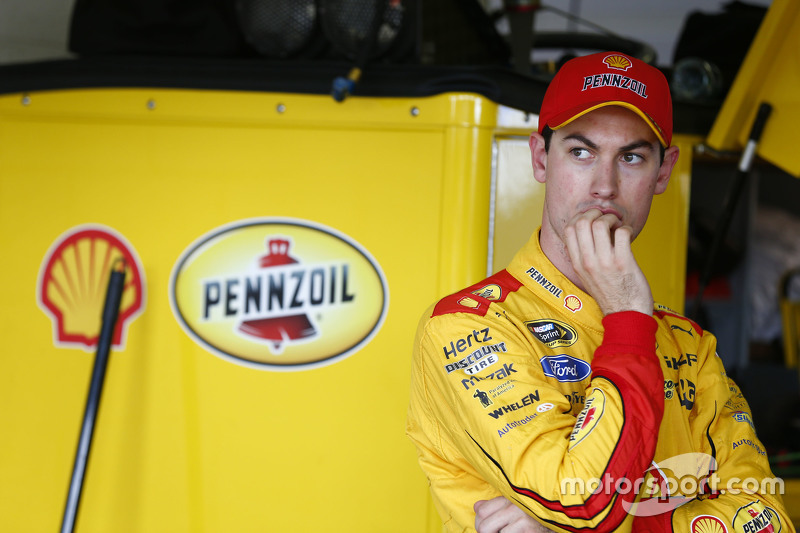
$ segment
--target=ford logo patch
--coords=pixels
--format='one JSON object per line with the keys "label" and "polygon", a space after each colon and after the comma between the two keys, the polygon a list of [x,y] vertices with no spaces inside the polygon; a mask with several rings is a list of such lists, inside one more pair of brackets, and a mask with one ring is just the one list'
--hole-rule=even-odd
{"label": "ford logo patch", "polygon": [[562,355],[542,357],[540,361],[545,375],[556,379],[561,382],[578,382],[587,378],[591,373],[591,368],[589,364],[584,361],[568,355],[562,354]]}

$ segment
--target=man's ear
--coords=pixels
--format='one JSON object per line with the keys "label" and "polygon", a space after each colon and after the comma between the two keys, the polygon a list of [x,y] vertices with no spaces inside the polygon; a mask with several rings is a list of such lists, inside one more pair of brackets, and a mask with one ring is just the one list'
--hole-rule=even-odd
{"label": "man's ear", "polygon": [[677,146],[672,146],[666,149],[663,161],[659,169],[654,194],[662,194],[666,189],[673,169],[677,161],[679,154],[679,150]]}
{"label": "man's ear", "polygon": [[547,159],[547,154],[545,150],[545,142],[543,136],[537,132],[533,132],[530,136],[529,143],[531,154],[532,165],[534,177],[539,183],[545,183],[545,174]]}

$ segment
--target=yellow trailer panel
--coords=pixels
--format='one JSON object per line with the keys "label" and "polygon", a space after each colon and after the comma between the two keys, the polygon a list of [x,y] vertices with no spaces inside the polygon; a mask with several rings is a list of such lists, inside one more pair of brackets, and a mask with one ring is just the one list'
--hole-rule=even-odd
{"label": "yellow trailer panel", "polygon": [[[4,345],[0,363],[0,473],[0,528],[4,531],[53,531],[60,525],[93,358],[92,334],[66,318],[95,312],[109,257],[128,256],[128,278],[126,315],[110,359],[76,530],[82,532],[352,531],[405,533],[440,530],[413,448],[404,435],[411,344],[419,315],[430,302],[503,266],[489,251],[503,249],[506,232],[489,214],[506,200],[491,195],[508,166],[500,165],[496,149],[513,133],[498,124],[498,105],[481,95],[450,93],[424,98],[350,98],[339,104],[327,96],[249,92],[122,88],[60,90],[0,96],[0,243],[4,252],[0,325]],[[688,197],[688,148],[669,195],[656,201],[653,226],[639,245],[657,298],[673,307],[682,307]],[[535,208],[523,215],[535,220]]]}

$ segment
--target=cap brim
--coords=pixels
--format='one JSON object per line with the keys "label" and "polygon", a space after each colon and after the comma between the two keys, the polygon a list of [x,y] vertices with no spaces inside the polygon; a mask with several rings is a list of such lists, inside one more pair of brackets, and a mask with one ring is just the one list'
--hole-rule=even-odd
{"label": "cap brim", "polygon": [[551,125],[550,128],[556,130],[565,126],[573,121],[590,112],[599,108],[612,105],[619,106],[629,109],[641,117],[651,128],[659,140],[662,146],[668,147],[668,144],[664,138],[659,128],[649,116],[634,105],[623,101],[606,101],[584,108],[571,109],[561,114],[560,117],[555,117],[550,121],[558,123],[556,126]]}

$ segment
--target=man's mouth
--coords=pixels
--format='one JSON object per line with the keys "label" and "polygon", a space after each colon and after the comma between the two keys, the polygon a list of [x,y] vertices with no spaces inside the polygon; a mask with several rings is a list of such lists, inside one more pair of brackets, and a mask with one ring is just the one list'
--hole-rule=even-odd
{"label": "man's mouth", "polygon": [[592,209],[597,209],[603,214],[611,214],[615,216],[621,223],[622,219],[622,215],[616,209],[609,207],[593,206],[589,206],[582,211],[582,214]]}

